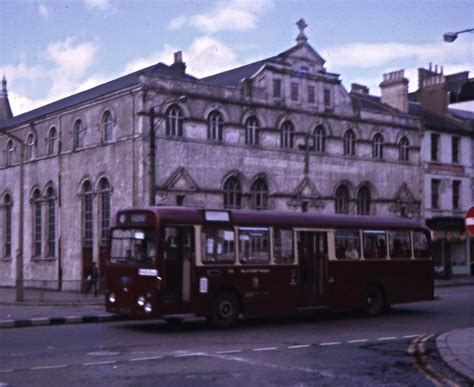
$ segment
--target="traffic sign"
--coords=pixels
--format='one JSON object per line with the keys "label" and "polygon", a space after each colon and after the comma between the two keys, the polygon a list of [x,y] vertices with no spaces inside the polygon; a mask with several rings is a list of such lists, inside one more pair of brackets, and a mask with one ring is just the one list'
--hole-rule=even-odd
{"label": "traffic sign", "polygon": [[465,216],[465,226],[466,230],[469,235],[474,237],[474,206],[472,206],[467,212]]}

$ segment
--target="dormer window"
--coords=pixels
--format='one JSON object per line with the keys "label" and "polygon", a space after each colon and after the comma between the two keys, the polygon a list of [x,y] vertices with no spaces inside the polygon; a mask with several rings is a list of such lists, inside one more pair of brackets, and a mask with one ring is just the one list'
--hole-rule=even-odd
{"label": "dormer window", "polygon": [[294,101],[298,101],[299,97],[299,87],[298,83],[294,82],[292,83],[291,84],[291,100]]}
{"label": "dormer window", "polygon": [[324,90],[324,106],[327,108],[331,108],[332,104],[331,94],[331,90],[327,88],[325,89]]}
{"label": "dormer window", "polygon": [[313,104],[315,103],[315,87],[313,86],[308,86],[308,103]]}
{"label": "dormer window", "polygon": [[281,80],[279,79],[273,79],[273,97],[276,98],[281,98],[282,91],[281,88]]}

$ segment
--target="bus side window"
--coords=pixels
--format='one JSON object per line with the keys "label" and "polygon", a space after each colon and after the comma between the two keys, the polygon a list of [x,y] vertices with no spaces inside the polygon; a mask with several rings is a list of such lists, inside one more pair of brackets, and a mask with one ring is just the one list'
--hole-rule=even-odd
{"label": "bus side window", "polygon": [[337,230],[335,233],[336,255],[336,259],[351,259],[355,260],[360,258],[360,240],[359,231],[351,230]]}
{"label": "bus side window", "polygon": [[430,252],[428,240],[425,234],[421,232],[413,232],[413,238],[414,254],[415,258],[422,259],[429,259],[430,257]]}
{"label": "bus side window", "polygon": [[389,231],[389,241],[390,257],[393,259],[411,259],[411,250],[410,231]]}
{"label": "bus side window", "polygon": [[292,229],[274,229],[274,257],[275,263],[280,264],[290,264],[294,263],[294,257],[295,257],[293,249],[294,248],[293,233]]}
{"label": "bus side window", "polygon": [[387,256],[387,249],[385,231],[364,231],[363,234],[364,258],[367,259],[385,259]]}
{"label": "bus side window", "polygon": [[233,263],[235,259],[235,233],[233,229],[226,229],[207,227],[202,230],[202,261],[204,264],[221,263]]}
{"label": "bus side window", "polygon": [[240,227],[239,230],[239,261],[243,264],[260,264],[269,263],[270,261],[269,233],[267,228],[262,228]]}

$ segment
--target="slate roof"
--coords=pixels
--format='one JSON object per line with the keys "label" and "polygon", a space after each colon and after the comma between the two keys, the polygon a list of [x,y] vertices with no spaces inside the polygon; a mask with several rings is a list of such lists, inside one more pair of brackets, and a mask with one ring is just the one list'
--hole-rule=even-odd
{"label": "slate roof", "polygon": [[355,92],[351,91],[350,94],[352,101],[356,103],[362,110],[368,110],[375,111],[380,113],[384,113],[393,114],[393,113],[400,114],[400,112],[388,105],[381,102],[381,98],[378,96],[370,95],[362,93]]}
{"label": "slate roof", "polygon": [[254,74],[265,64],[276,59],[276,57],[266,59],[262,60],[217,74],[207,77],[201,79],[201,81],[210,84],[220,86],[238,86],[242,79],[250,77]]}
{"label": "slate roof", "polygon": [[4,129],[35,119],[42,117],[60,110],[66,109],[102,96],[111,93],[139,84],[139,77],[143,75],[149,75],[154,74],[177,79],[192,80],[196,80],[196,78],[178,71],[162,63],[161,63],[139,70],[116,79],[102,84],[90,89],[67,97],[38,108],[24,113],[4,121],[0,121],[0,129]]}

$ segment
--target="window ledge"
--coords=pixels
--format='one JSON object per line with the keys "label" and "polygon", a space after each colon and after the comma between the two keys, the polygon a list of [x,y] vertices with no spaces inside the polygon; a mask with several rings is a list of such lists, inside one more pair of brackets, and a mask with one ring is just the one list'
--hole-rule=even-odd
{"label": "window ledge", "polygon": [[50,262],[55,261],[58,259],[55,257],[33,257],[32,260],[34,262]]}

